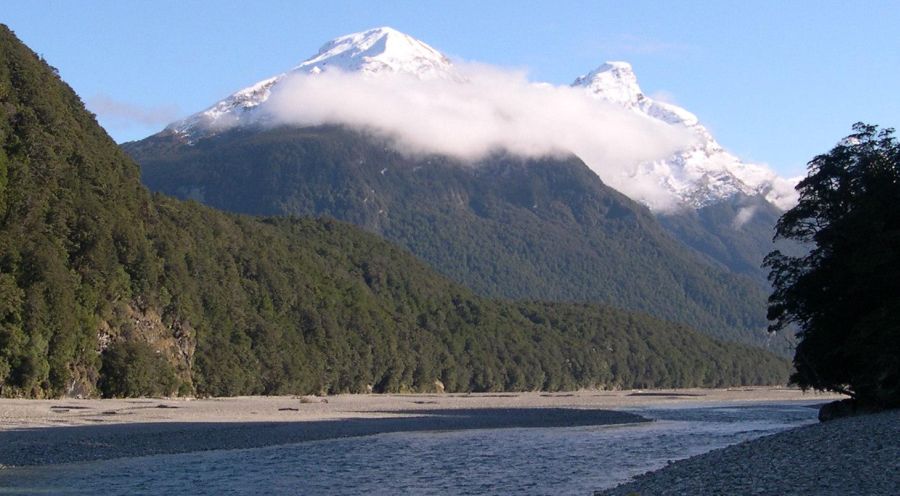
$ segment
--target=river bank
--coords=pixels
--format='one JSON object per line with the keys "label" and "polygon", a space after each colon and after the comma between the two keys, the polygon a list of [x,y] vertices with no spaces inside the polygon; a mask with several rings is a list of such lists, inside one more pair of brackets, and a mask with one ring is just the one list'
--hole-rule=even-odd
{"label": "river bank", "polygon": [[842,397],[835,395],[801,391],[797,389],[776,387],[753,387],[755,388],[608,391],[592,390],[552,393],[534,392],[451,394],[377,394],[365,395],[249,397],[194,399],[139,398],[135,399],[69,399],[47,400],[0,399],[0,432],[14,429],[64,426],[170,422],[283,422],[407,416],[420,410],[449,409],[528,408],[620,409],[649,406],[680,405],[702,405],[714,403],[783,402],[803,400],[831,401]]}
{"label": "river bank", "polygon": [[795,495],[896,495],[900,489],[900,410],[839,419],[824,423],[813,424],[730,446],[673,463],[665,468],[636,477],[634,481],[597,494],[605,496],[621,496],[638,494],[642,496],[700,494]]}

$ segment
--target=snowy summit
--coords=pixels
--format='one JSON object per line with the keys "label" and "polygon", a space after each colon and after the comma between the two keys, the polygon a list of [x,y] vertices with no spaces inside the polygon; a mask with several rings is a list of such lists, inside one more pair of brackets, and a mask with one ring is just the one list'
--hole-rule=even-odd
{"label": "snowy summit", "polygon": [[290,72],[316,73],[335,68],[348,72],[381,73],[404,73],[421,78],[451,78],[453,73],[452,64],[448,58],[430,46],[410,36],[388,27],[382,27],[363,32],[342,36],[327,43],[319,50],[318,54],[304,62]]}
{"label": "snowy summit", "polygon": [[287,72],[267,79],[245,88],[218,102],[206,110],[170,125],[167,129],[183,136],[186,140],[191,141],[212,134],[219,130],[253,118],[252,111],[270,97],[273,89],[279,82],[290,76],[298,74],[316,74],[328,71],[359,72],[374,76],[381,74],[404,74],[423,79],[439,79],[460,80],[447,57],[423,42],[389,27],[382,27],[347,35],[333,39],[321,47],[318,53]]}

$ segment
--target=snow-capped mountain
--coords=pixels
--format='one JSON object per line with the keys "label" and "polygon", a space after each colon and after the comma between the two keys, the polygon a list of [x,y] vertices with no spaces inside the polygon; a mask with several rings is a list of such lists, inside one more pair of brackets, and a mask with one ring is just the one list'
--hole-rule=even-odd
{"label": "snow-capped mountain", "polygon": [[233,94],[201,112],[170,125],[167,129],[181,135],[189,142],[218,130],[256,117],[253,111],[269,98],[274,87],[289,76],[297,74],[316,74],[328,71],[358,72],[373,76],[381,74],[405,74],[421,79],[437,79],[462,80],[447,57],[423,42],[389,27],[382,27],[347,35],[333,39],[321,47],[317,54],[287,72],[258,82]]}
{"label": "snow-capped mountain", "polygon": [[678,152],[666,159],[640,164],[634,175],[644,177],[654,176],[659,184],[683,204],[697,209],[729,198],[739,193],[752,196],[761,194],[771,203],[783,210],[791,207],[797,201],[793,187],[799,179],[783,179],[765,166],[744,162],[723,148],[691,112],[672,104],[655,100],[642,92],[632,68],[627,62],[607,62],[595,70],[576,79],[571,86],[585,88],[598,98],[616,104],[653,119],[688,128],[695,137],[695,144]]}
{"label": "snow-capped mountain", "polygon": [[[672,195],[673,201],[664,200],[659,204],[647,203],[652,209],[661,211],[675,204],[698,208],[732,197],[736,194],[761,195],[781,209],[789,208],[795,201],[793,186],[797,181],[780,178],[767,167],[746,163],[725,150],[693,114],[677,106],[655,100],[643,94],[631,66],[624,62],[609,62],[590,73],[577,79],[572,86],[584,88],[596,97],[633,111],[647,118],[687,128],[695,137],[694,145],[679,151],[667,159],[643,163],[625,180],[650,181]],[[464,84],[467,80],[443,54],[421,41],[388,27],[382,27],[339,37],[323,45],[318,53],[290,70],[247,87],[218,102],[205,110],[167,127],[166,132],[176,135],[187,144],[238,124],[251,123],[268,118],[264,112],[256,112],[270,97],[278,84],[293,75],[312,75],[335,70],[350,73],[362,73],[366,78],[401,74],[424,80],[440,79]]]}
{"label": "snow-capped mountain", "polygon": [[[454,66],[437,51],[393,30],[384,28],[338,38],[294,69],[244,89],[166,131],[122,146],[141,165],[142,181],[153,190],[199,201],[215,208],[251,215],[325,215],[356,224],[403,246],[454,279],[485,294],[523,299],[601,301],[641,311],[714,331],[736,325],[752,334],[765,325],[763,287],[757,256],[771,239],[764,214],[776,209],[759,198],[745,199],[735,195],[749,187],[728,169],[744,167],[736,158],[725,164],[703,163],[685,151],[683,159],[644,165],[635,181],[639,188],[624,189],[620,180],[642,160],[656,160],[695,142],[687,135],[699,125],[689,112],[644,98],[629,66],[614,63],[583,79],[589,89],[533,83],[517,73],[461,63]],[[652,198],[702,190],[711,191],[703,201],[728,200],[695,210],[688,208],[670,214],[639,195],[650,190]],[[467,155],[454,153],[482,137],[502,134],[499,146]],[[407,141],[391,147],[393,130],[422,137],[422,147],[409,152]],[[709,156],[730,157],[708,136]],[[653,181],[678,183],[680,190],[660,190]],[[440,141],[463,144],[437,151],[429,146]],[[531,146],[552,141],[553,146],[530,151],[515,140]],[[279,111],[297,114],[301,119],[280,118]],[[707,174],[688,175],[686,164]],[[302,120],[316,111],[328,118]],[[642,198],[658,215],[637,204]],[[703,205],[684,196],[686,205]],[[706,213],[719,224],[704,222]],[[687,288],[680,281],[697,281]],[[236,122],[242,129],[226,130]]]}

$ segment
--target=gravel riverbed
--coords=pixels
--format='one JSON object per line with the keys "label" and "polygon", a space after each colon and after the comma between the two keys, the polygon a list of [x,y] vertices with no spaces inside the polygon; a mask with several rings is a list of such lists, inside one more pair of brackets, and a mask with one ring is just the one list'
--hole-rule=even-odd
{"label": "gravel riverbed", "polygon": [[900,409],[876,414],[847,418],[807,426],[727,447],[673,463],[662,469],[639,476],[632,482],[595,494],[604,496],[707,495],[878,495],[895,496],[900,494]]}

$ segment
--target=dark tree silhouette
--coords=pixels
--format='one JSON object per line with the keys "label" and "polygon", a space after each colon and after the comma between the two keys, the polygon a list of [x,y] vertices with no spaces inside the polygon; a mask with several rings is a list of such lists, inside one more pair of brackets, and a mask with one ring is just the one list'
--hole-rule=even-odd
{"label": "dark tree silhouette", "polygon": [[799,203],[783,215],[777,225],[776,236],[808,243],[811,249],[805,256],[793,257],[774,251],[767,256],[764,265],[769,268],[774,291],[769,300],[770,332],[797,325],[799,340],[794,359],[796,370],[790,381],[803,387],[846,393],[862,404],[880,407],[900,407],[900,148],[891,128],[879,130],[877,126],[856,123],[853,128],[854,132],[828,153],[815,157],[808,165],[808,175],[797,187],[800,194]]}

